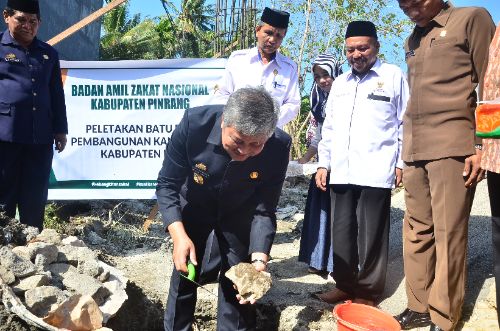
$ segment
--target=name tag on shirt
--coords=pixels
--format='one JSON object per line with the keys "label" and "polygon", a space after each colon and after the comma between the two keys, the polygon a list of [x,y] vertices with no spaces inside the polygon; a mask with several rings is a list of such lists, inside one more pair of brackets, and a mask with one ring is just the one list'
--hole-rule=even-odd
{"label": "name tag on shirt", "polygon": [[368,99],[373,100],[388,102],[390,102],[390,97],[382,95],[377,95],[373,93],[371,93],[368,95]]}
{"label": "name tag on shirt", "polygon": [[285,88],[285,85],[281,84],[277,83],[279,82],[274,81],[272,84],[273,87],[276,88]]}

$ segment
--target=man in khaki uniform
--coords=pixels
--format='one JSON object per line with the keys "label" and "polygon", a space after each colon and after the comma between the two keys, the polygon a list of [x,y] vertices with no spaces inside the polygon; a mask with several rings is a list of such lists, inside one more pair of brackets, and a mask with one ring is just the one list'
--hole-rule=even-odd
{"label": "man in khaki uniform", "polygon": [[474,114],[477,100],[476,89],[481,82],[487,65],[488,47],[495,31],[495,26],[488,12],[483,8],[474,7],[458,8],[442,0],[398,0],[400,8],[416,25],[405,46],[407,64],[409,72],[410,98],[403,122],[403,160],[405,164],[403,174],[406,208],[403,231],[404,235],[404,262],[408,307],[403,313],[396,317],[404,330],[430,325],[430,330],[453,330],[460,317],[465,288],[465,271],[468,223],[475,185],[485,176],[480,167],[481,155],[481,141],[475,138]]}

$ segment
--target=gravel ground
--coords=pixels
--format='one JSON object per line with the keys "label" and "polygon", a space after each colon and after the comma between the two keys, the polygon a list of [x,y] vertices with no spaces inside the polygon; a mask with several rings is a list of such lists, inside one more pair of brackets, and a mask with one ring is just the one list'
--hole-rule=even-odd
{"label": "gravel ground", "polygon": [[[142,223],[152,204],[128,202],[116,206],[96,223],[95,218],[81,219],[75,222],[91,224],[78,231],[95,249],[100,251],[104,260],[122,269],[130,281],[128,302],[109,325],[116,331],[161,331],[162,312],[166,299],[172,266],[169,241],[162,233],[159,218],[154,222],[149,232],[141,235]],[[337,330],[331,311],[333,307],[311,298],[311,293],[330,289],[334,285],[326,279],[317,275],[308,274],[306,265],[297,261],[301,228],[308,181],[300,178],[287,183],[280,200],[281,218],[278,222],[278,232],[271,254],[273,259],[268,266],[273,278],[273,287],[257,304],[259,330],[272,331]],[[484,181],[478,186],[469,228],[468,281],[462,321],[458,329],[467,331],[498,330],[496,311],[492,308],[494,291],[492,273],[492,255],[491,248],[490,213],[486,185]],[[406,307],[402,254],[402,222],[404,207],[403,190],[393,194],[391,216],[390,251],[388,276],[384,298],[378,307],[391,314],[397,314]],[[216,298],[199,289],[194,330],[204,331],[215,330]],[[0,306],[0,330],[34,330],[4,314]],[[18,327],[4,329],[7,320]],[[207,288],[216,294],[216,285],[210,283]],[[94,233],[101,235],[96,242]],[[428,330],[424,328],[416,331]]]}
{"label": "gravel ground", "polygon": [[[487,191],[486,182],[484,181],[478,185],[469,223],[468,248],[468,269],[466,293],[462,320],[457,330],[498,330],[498,324],[496,320],[496,313],[491,306],[494,301],[489,298],[492,285],[494,290],[494,280],[492,274],[492,262],[490,209]],[[391,216],[390,255],[389,261],[388,278],[386,285],[385,298],[380,305],[382,309],[392,314],[399,314],[406,306],[407,301],[405,293],[402,254],[402,221],[404,210],[404,192],[402,191],[393,196]],[[429,328],[420,328],[415,330],[426,330]]]}
{"label": "gravel ground", "polygon": [[[272,288],[261,302],[261,320],[266,321],[272,319],[275,323],[262,323],[262,330],[336,330],[336,325],[331,312],[333,307],[311,298],[310,293],[329,289],[334,286],[326,279],[317,275],[308,274],[306,265],[297,261],[302,216],[299,212],[292,217],[278,222],[278,233],[271,254],[273,258],[269,266],[274,282]],[[486,184],[483,182],[478,186],[472,212],[469,227],[468,277],[463,314],[458,330],[477,331],[498,330],[494,305],[494,282],[492,276],[492,253],[491,249],[490,212]],[[406,308],[407,301],[404,286],[404,278],[402,252],[402,223],[404,211],[404,192],[401,190],[393,195],[391,215],[390,251],[388,275],[384,297],[379,307],[393,316]],[[291,187],[284,191],[280,206],[291,205],[304,210],[300,196],[302,189]],[[199,292],[202,301],[215,303],[212,299]],[[414,329],[421,331],[429,328]],[[210,330],[210,328],[201,328],[201,330]]]}

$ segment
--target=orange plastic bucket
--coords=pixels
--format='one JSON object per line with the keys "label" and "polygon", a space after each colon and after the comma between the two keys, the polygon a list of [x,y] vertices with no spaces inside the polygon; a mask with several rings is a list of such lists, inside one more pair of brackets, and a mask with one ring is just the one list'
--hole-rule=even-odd
{"label": "orange plastic bucket", "polygon": [[377,308],[366,305],[353,303],[349,301],[345,303],[336,305],[333,311],[334,316],[337,321],[337,331],[400,331],[401,329],[400,324],[389,314]]}

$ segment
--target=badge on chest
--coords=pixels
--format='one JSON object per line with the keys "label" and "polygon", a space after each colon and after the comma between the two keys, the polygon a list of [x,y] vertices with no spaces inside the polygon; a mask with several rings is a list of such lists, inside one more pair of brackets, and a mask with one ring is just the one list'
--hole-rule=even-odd
{"label": "badge on chest", "polygon": [[254,171],[250,173],[250,176],[249,174],[250,179],[255,180],[259,178],[259,173],[256,171]]}
{"label": "badge on chest", "polygon": [[283,89],[287,86],[284,85],[283,79],[283,76],[277,74],[279,73],[277,69],[274,69],[273,74],[273,80],[271,84],[273,89]]}
{"label": "badge on chest", "polygon": [[377,87],[372,93],[368,94],[368,99],[373,100],[379,101],[390,102],[390,97],[389,97],[384,89],[384,82],[382,81],[378,81],[377,83]]}
{"label": "badge on chest", "polygon": [[206,165],[202,163],[197,163],[193,168],[193,179],[195,183],[199,185],[203,185],[210,175],[208,174]]}
{"label": "badge on chest", "polygon": [[4,60],[7,62],[11,62],[18,63],[22,61],[18,58],[16,56],[14,53],[10,53],[5,55]]}

